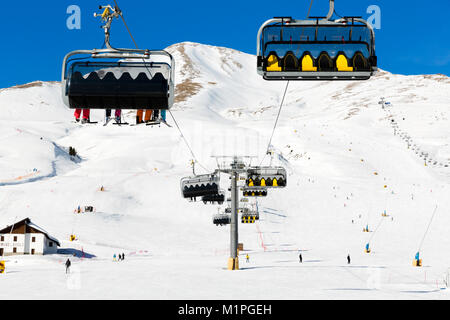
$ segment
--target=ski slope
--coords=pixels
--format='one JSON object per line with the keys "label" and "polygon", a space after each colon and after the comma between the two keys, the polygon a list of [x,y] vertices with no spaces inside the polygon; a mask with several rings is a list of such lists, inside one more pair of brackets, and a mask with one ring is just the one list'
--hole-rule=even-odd
{"label": "ski slope", "polygon": [[[448,107],[450,103],[450,79],[444,76],[401,76],[383,71],[367,82],[306,82],[290,83],[273,145],[286,160],[281,164],[289,167],[288,187],[260,200],[261,220],[255,225],[239,225],[240,239],[246,249],[241,254],[241,271],[232,272],[225,270],[229,253],[229,227],[216,227],[211,223],[217,207],[184,201],[181,196],[179,180],[191,173],[191,155],[175,126],[167,127],[80,125],[72,122],[72,112],[62,104],[59,84],[39,82],[0,90],[0,228],[27,217],[61,241],[60,255],[6,257],[7,274],[0,275],[1,299],[385,299],[449,299],[450,295],[443,281],[450,266],[449,208],[450,176],[450,125]],[[217,167],[212,155],[251,155],[263,160],[286,83],[264,81],[257,76],[254,56],[233,50],[194,43],[180,43],[168,48],[177,61],[177,98],[172,112],[200,163],[210,171]],[[436,205],[439,209],[422,246],[423,268],[413,268],[412,263]],[[74,211],[79,206],[95,206],[94,214],[75,215]],[[72,275],[66,276],[64,264],[68,256],[72,261]],[[378,103],[383,96],[393,105],[384,111]],[[92,111],[92,120],[103,122],[103,111]],[[113,254],[126,254],[125,262],[112,262]],[[70,158],[68,148],[75,147],[80,157]],[[402,134],[394,135],[392,120],[397,122]],[[433,161],[426,164],[420,152],[426,152]],[[133,124],[135,115],[126,111],[125,118]],[[373,252],[367,255],[363,250],[369,241]],[[414,150],[408,147],[405,136],[415,145]],[[69,242],[70,234],[75,234],[79,241]],[[361,232],[368,223],[371,233]],[[352,265],[347,265],[347,254],[352,257]],[[299,251],[303,256],[303,265],[298,262]],[[198,166],[197,173],[207,173]],[[227,189],[225,175],[222,188]],[[385,209],[389,217],[381,217]],[[174,124],[168,113],[168,123]],[[244,261],[249,253],[250,263]]]}

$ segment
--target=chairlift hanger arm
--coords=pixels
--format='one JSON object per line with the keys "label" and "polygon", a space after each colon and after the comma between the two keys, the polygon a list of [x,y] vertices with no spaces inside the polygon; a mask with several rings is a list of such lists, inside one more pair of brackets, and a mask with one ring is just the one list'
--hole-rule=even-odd
{"label": "chairlift hanger arm", "polygon": [[329,21],[332,17],[335,11],[335,0],[329,0],[330,7],[329,5],[329,11],[327,15],[326,20],[328,20]]}

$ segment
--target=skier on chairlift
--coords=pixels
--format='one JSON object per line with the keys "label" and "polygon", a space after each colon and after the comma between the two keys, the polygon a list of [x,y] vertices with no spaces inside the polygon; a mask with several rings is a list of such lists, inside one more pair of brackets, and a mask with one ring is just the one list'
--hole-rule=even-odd
{"label": "skier on chairlift", "polygon": [[[122,110],[120,109],[116,109],[115,112],[115,119],[116,123],[120,124],[121,122],[121,118]],[[105,115],[106,121],[104,122],[108,123],[109,119],[110,121],[111,113],[111,109],[106,109],[106,117]]]}
{"label": "skier on chairlift", "polygon": [[141,109],[137,111],[136,118],[136,124],[138,124],[147,123],[151,121],[153,113],[153,110],[145,110],[145,118],[144,115],[144,110]]}
{"label": "skier on chairlift", "polygon": [[81,114],[83,114],[81,122],[82,124],[89,123],[90,121],[90,109],[76,109],[74,113],[75,120],[76,122],[80,122],[80,118]]}

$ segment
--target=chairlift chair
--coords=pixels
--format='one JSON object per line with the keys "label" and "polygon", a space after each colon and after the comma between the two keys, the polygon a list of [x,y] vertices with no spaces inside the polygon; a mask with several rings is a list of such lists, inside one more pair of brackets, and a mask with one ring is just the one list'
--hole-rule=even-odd
{"label": "chairlift chair", "polygon": [[120,49],[110,46],[110,28],[113,20],[120,17],[122,13],[118,7],[100,6],[100,9],[104,10],[103,14],[94,14],[95,18],[101,16],[105,23],[103,27],[105,31],[105,49],[79,50],[68,53],[63,60],[62,75],[62,95],[64,103],[71,109],[149,109],[168,110],[173,106],[174,100],[175,66],[175,61],[171,54],[163,50]]}
{"label": "chairlift chair", "polygon": [[330,10],[327,17],[310,17],[306,20],[297,20],[290,17],[276,17],[267,21],[260,27],[257,37],[257,72],[266,80],[367,80],[377,72],[377,57],[375,53],[375,34],[372,26],[366,21],[360,17],[343,17],[336,20],[332,20],[334,13],[334,0],[330,0]]}
{"label": "chairlift chair", "polygon": [[248,174],[246,182],[246,186],[250,188],[254,187],[277,188],[283,188],[287,186],[287,173],[285,168],[281,167],[253,167],[248,170]]}
{"label": "chairlift chair", "polygon": [[250,210],[242,214],[241,219],[242,224],[252,224],[257,223],[255,222],[259,220],[259,214],[258,212],[253,210]]}
{"label": "chairlift chair", "polygon": [[263,187],[246,187],[244,188],[243,189],[243,196],[246,197],[267,197],[268,193],[268,192],[267,188]]}
{"label": "chairlift chair", "polygon": [[181,187],[182,193],[184,198],[191,198],[191,199],[199,197],[219,195],[220,175],[213,173],[215,174],[209,174],[183,178],[181,181]]}
{"label": "chairlift chair", "polygon": [[219,193],[216,194],[206,195],[202,197],[202,201],[206,204],[209,203],[213,204],[216,203],[220,205],[222,205],[225,201],[225,193],[222,189]]}

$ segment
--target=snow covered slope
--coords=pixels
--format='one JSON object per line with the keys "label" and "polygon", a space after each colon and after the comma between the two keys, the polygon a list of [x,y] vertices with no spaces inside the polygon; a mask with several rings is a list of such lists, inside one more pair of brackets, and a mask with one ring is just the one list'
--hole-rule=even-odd
{"label": "snow covered slope", "polygon": [[[306,82],[290,83],[273,145],[284,157],[290,172],[288,189],[270,192],[268,199],[260,200],[261,220],[257,225],[240,225],[240,239],[250,257],[250,264],[241,259],[242,271],[225,271],[229,250],[229,228],[214,227],[211,219],[217,208],[199,203],[189,203],[181,198],[179,180],[190,173],[190,154],[176,128],[125,127],[96,125],[82,126],[71,122],[73,112],[62,105],[59,83],[37,83],[0,90],[0,228],[27,216],[62,242],[61,255],[41,257],[7,257],[7,274],[0,276],[1,298],[53,298],[258,299],[341,298],[449,299],[443,280],[450,266],[449,207],[450,176],[449,131],[450,79],[444,76],[400,76],[383,71],[368,82]],[[217,166],[210,155],[253,155],[263,159],[286,84],[263,81],[256,73],[256,57],[233,50],[192,43],[180,43],[167,48],[177,59],[177,95],[173,113],[200,162],[211,171]],[[436,204],[438,211],[421,249],[425,267],[415,269],[412,264]],[[72,252],[79,256],[73,259],[73,276],[66,277],[63,264]],[[78,206],[95,206],[95,214],[74,215],[74,209]],[[378,103],[383,96],[393,105],[384,111]],[[112,255],[125,252],[125,262],[112,262]],[[102,121],[104,113],[94,110],[92,119]],[[68,148],[75,147],[80,157],[70,158]],[[368,241],[372,249],[371,255],[363,252]],[[76,242],[68,242],[71,233],[80,239]],[[135,114],[127,113],[126,118],[133,123]],[[298,262],[298,252],[303,254],[304,264]],[[361,232],[368,223],[372,233]],[[352,257],[352,265],[347,265],[347,254]],[[386,210],[390,217],[380,216]],[[394,136],[394,123],[399,125]]]}

